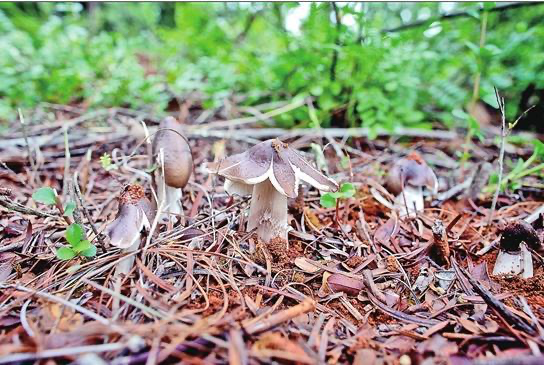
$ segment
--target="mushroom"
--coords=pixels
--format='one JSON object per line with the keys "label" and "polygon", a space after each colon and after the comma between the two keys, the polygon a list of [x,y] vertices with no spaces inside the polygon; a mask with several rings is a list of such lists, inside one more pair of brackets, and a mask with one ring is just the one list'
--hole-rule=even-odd
{"label": "mushroom", "polygon": [[334,191],[338,190],[338,184],[333,180],[323,175],[293,149],[278,139],[261,142],[243,153],[234,155],[215,163],[210,163],[207,167],[208,171],[225,177],[225,189],[229,194],[246,195],[252,195],[250,206],[247,229],[249,231],[256,229],[259,238],[265,243],[277,237],[287,241],[287,234],[289,229],[287,217],[287,198],[297,198],[300,182],[304,181],[323,191]]}
{"label": "mushroom", "polygon": [[516,276],[520,275],[524,278],[529,278],[533,276],[533,264],[532,255],[528,248],[529,247],[535,250],[541,249],[541,241],[537,232],[527,221],[517,221],[509,224],[501,231],[500,248],[493,271],[493,275],[512,275]]}
{"label": "mushroom", "polygon": [[172,117],[167,117],[160,124],[158,132],[155,135],[152,146],[153,155],[159,167],[155,170],[154,177],[154,186],[157,192],[158,198],[158,205],[163,204],[162,212],[160,218],[162,222],[168,221],[173,222],[177,221],[177,217],[181,217],[183,213],[183,209],[181,201],[182,195],[182,190],[186,185],[191,175],[193,166],[193,162],[191,150],[188,142],[184,135],[180,124]]}
{"label": "mushroom", "polygon": [[416,212],[423,210],[424,206],[424,201],[423,188],[426,187],[435,195],[438,189],[438,183],[437,178],[433,171],[421,157],[418,153],[412,152],[407,156],[395,162],[388,174],[386,184],[389,191],[396,195],[394,207],[395,206],[399,212],[399,216],[415,216]]}
{"label": "mushroom", "polygon": [[[116,218],[108,227],[106,232],[112,246],[121,248],[123,252],[128,253],[135,251],[139,248],[141,241],[141,232],[144,228],[149,229],[155,213],[150,202],[145,196],[144,189],[138,185],[127,185],[123,190],[119,198],[119,206]],[[118,293],[120,292],[122,275],[128,274],[134,262],[134,255],[125,258],[117,264],[114,276],[116,279],[114,286],[114,290]],[[118,298],[114,303],[114,308],[118,308]]]}

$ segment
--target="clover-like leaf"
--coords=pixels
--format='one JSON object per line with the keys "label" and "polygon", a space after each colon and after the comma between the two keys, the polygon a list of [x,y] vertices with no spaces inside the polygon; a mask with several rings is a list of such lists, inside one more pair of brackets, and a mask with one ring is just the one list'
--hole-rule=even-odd
{"label": "clover-like leaf", "polygon": [[76,256],[76,252],[70,248],[65,246],[60,248],[56,251],[56,255],[58,259],[65,260],[65,261],[70,260]]}
{"label": "clover-like leaf", "polygon": [[75,244],[72,244],[72,248],[75,252],[80,253],[85,251],[91,247],[91,244],[89,240],[82,240]]}
{"label": "clover-like leaf", "polygon": [[91,244],[89,248],[85,250],[80,252],[81,255],[87,257],[92,257],[96,256],[97,249],[96,246]]}
{"label": "clover-like leaf", "polygon": [[32,198],[34,201],[48,205],[52,205],[56,204],[56,192],[53,188],[47,187],[42,187],[37,190],[32,194]]}
{"label": "clover-like leaf", "polygon": [[82,226],[76,223],[72,223],[67,229],[65,235],[66,239],[70,244],[73,247],[79,243],[84,237],[84,231]]}
{"label": "clover-like leaf", "polygon": [[325,193],[327,194],[323,194],[320,199],[320,203],[323,207],[327,208],[331,208],[336,206],[336,197],[335,197],[332,195],[336,193]]}

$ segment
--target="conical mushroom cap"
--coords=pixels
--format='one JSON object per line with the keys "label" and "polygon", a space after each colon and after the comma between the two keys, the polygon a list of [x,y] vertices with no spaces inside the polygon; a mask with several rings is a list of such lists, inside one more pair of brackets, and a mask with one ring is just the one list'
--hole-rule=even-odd
{"label": "conical mushroom cap", "polygon": [[333,180],[325,176],[285,143],[276,139],[262,142],[254,146],[245,152],[240,154],[234,155],[215,163],[209,163],[208,168],[209,172],[219,174],[232,182],[227,184],[228,191],[237,192],[246,192],[250,190],[242,185],[254,185],[269,179],[278,192],[288,197],[295,198],[298,194],[298,187],[302,180],[323,191],[334,191],[338,190],[338,184]]}
{"label": "conical mushroom cap", "polygon": [[185,187],[191,175],[193,166],[193,161],[190,147],[187,141],[184,137],[183,131],[180,124],[173,117],[167,117],[160,123],[159,130],[155,135],[153,142],[153,155],[157,156],[161,148],[163,151],[165,184],[171,187],[180,188]]}
{"label": "conical mushroom cap", "polygon": [[438,187],[438,182],[436,176],[432,170],[421,157],[418,153],[413,152],[407,156],[397,161],[391,168],[386,180],[386,184],[389,191],[394,194],[399,194],[404,188],[404,186],[409,185],[415,187],[426,187],[436,194]]}
{"label": "conical mushroom cap", "polygon": [[140,236],[141,230],[145,227],[149,227],[154,214],[150,201],[146,198],[142,187],[138,185],[129,185],[124,190],[119,199],[119,207],[117,215],[114,221],[107,227],[107,234],[112,245],[123,249],[132,246]]}

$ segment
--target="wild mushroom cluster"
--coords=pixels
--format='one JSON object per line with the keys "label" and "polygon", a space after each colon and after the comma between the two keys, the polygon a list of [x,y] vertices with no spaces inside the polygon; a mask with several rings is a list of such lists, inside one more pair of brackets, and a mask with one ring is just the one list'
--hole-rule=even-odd
{"label": "wild mushroom cluster", "polygon": [[[301,186],[303,182],[323,192],[336,192],[339,188],[337,182],[326,176],[289,145],[277,139],[270,139],[257,144],[245,151],[208,164],[204,167],[207,172],[224,178],[224,189],[230,195],[251,196],[247,219],[246,232],[255,233],[259,241],[266,244],[279,239],[288,246],[288,233],[291,229],[288,212],[288,199],[300,197]],[[152,142],[152,156],[153,168],[152,184],[153,200],[146,199],[143,187],[136,185],[126,186],[120,196],[117,216],[107,229],[110,244],[120,248],[127,254],[140,248],[142,231],[156,225],[167,224],[170,229],[175,224],[184,225],[183,190],[189,181],[193,170],[193,158],[188,140],[184,135],[182,126],[174,118],[168,117],[161,122]],[[434,172],[418,154],[413,152],[393,163],[386,180],[386,186],[395,197],[391,207],[401,219],[410,219],[423,210],[425,196],[436,194],[439,183]],[[118,278],[128,274],[133,264],[134,258],[120,261],[116,271]]]}
{"label": "wild mushroom cluster", "polygon": [[[305,182],[323,192],[336,192],[339,187],[336,182],[319,171],[298,152],[287,144],[277,139],[271,139],[257,144],[246,151],[209,164],[205,167],[208,172],[225,178],[224,189],[229,195],[251,196],[246,231],[251,232],[255,231],[261,242],[267,243],[276,238],[287,242],[290,228],[288,220],[288,198],[296,198],[299,194],[301,183]],[[155,166],[152,182],[155,198],[151,202],[146,198],[142,188],[138,186],[127,186],[119,198],[119,210],[116,218],[110,225],[107,231],[112,245],[129,252],[139,247],[141,230],[151,226],[156,214],[158,223],[184,223],[182,198],[183,190],[190,178],[193,168],[193,159],[190,146],[181,126],[173,117],[167,117],[161,122],[152,142],[152,158]],[[393,164],[387,178],[387,188],[396,195],[393,208],[398,211],[400,217],[415,215],[424,208],[424,191],[435,195],[438,185],[437,178],[433,171],[417,153],[412,153]]]}

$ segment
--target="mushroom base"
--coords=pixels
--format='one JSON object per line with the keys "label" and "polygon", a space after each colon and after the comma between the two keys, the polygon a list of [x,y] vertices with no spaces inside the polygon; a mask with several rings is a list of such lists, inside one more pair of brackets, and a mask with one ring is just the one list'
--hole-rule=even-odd
{"label": "mushroom base", "polygon": [[[131,270],[134,264],[135,259],[135,255],[128,257],[124,257],[116,266],[114,276],[115,279],[114,284],[114,291],[119,294],[121,293],[122,282],[124,278]],[[122,250],[123,253],[130,253],[136,251],[140,246],[141,241],[139,237],[138,237],[131,246]],[[119,299],[117,296],[113,298],[112,308],[115,313],[119,308]]]}
{"label": "mushroom base", "polygon": [[264,181],[254,185],[253,190],[247,228],[248,231],[255,229],[259,238],[267,244],[272,238],[281,238],[287,242],[287,234],[289,229],[287,221],[287,197],[277,191],[268,178]]}
{"label": "mushroom base", "polygon": [[395,199],[394,205],[399,212],[399,216],[402,217],[407,216],[412,217],[416,217],[418,211],[422,211],[424,208],[424,202],[423,191],[421,187],[414,187],[407,185],[404,189]]}
{"label": "mushroom base", "polygon": [[158,180],[157,189],[158,205],[163,204],[163,209],[161,213],[160,220],[162,222],[170,222],[174,223],[180,220],[183,222],[183,209],[181,201],[182,197],[182,189],[168,186],[164,184],[164,181],[161,176]]}

